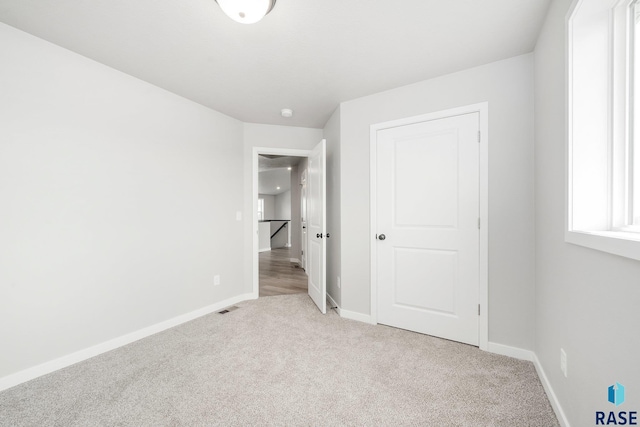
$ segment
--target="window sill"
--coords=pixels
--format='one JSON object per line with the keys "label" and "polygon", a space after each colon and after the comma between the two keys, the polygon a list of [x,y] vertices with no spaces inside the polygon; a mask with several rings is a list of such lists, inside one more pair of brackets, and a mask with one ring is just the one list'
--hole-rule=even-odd
{"label": "window sill", "polygon": [[569,243],[629,258],[636,260],[640,260],[640,234],[632,232],[616,231],[574,231],[565,232],[565,241]]}

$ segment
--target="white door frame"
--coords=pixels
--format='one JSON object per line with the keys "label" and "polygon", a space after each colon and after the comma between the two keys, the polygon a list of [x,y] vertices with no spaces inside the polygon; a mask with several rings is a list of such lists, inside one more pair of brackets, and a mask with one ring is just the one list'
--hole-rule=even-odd
{"label": "white door frame", "polygon": [[300,205],[301,213],[305,213],[300,217],[305,220],[301,222],[300,234],[301,236],[302,250],[300,262],[302,268],[307,271],[308,230],[307,225],[308,225],[307,190],[307,185],[308,165],[301,173],[302,182],[300,183],[301,187],[300,197],[301,207]]}
{"label": "white door frame", "polygon": [[258,147],[253,147],[252,158],[252,200],[253,212],[251,217],[253,226],[252,227],[253,231],[252,270],[253,286],[252,297],[256,300],[259,296],[259,259],[258,252],[259,248],[258,233],[257,203],[259,191],[259,169],[258,154],[271,155],[276,155],[302,157],[308,158],[312,153],[312,150],[307,150],[280,148]]}
{"label": "white door frame", "polygon": [[374,229],[377,223],[376,211],[377,201],[377,188],[376,184],[377,170],[377,133],[381,130],[471,113],[479,113],[480,145],[480,205],[479,209],[480,219],[480,245],[479,290],[478,294],[480,307],[478,339],[479,337],[479,349],[488,350],[488,219],[488,195],[489,191],[488,184],[488,101],[457,108],[370,125],[370,231],[371,293],[371,320],[373,324],[378,324],[377,313],[377,247]]}

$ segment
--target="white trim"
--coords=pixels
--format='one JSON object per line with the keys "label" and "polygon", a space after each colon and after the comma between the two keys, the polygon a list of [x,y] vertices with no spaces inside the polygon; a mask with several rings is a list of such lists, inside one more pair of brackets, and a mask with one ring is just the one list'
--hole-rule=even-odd
{"label": "white trim", "polygon": [[342,309],[337,303],[331,296],[331,295],[327,293],[327,299],[331,306],[332,307],[336,307],[336,311],[338,315],[339,315],[343,318],[357,321],[374,325],[377,324],[373,321],[371,316],[364,314],[346,310]]}
{"label": "white trim", "polygon": [[372,316],[347,310],[341,309],[339,313],[342,318],[353,320],[370,324],[374,325],[377,323],[373,321]]}
{"label": "white trim", "polygon": [[489,325],[488,316],[489,309],[488,288],[488,235],[489,213],[488,205],[489,197],[489,181],[488,177],[489,151],[489,106],[488,101],[470,105],[392,121],[374,124],[370,126],[370,246],[371,308],[370,323],[377,324],[377,281],[376,272],[377,246],[375,240],[375,225],[377,221],[375,209],[376,203],[376,179],[377,157],[376,152],[377,132],[381,130],[460,115],[479,112],[479,128],[481,133],[480,150],[480,177],[480,200],[479,213],[481,222],[480,239],[480,260],[478,301],[481,306],[478,329],[478,341],[480,349],[487,350],[488,346]]}
{"label": "white trim", "polygon": [[300,260],[296,258],[290,258],[290,262],[296,264],[300,265]]}
{"label": "white trim", "polygon": [[369,181],[370,187],[370,204],[369,208],[370,212],[370,280],[370,317],[373,324],[378,324],[377,311],[377,295],[378,291],[377,276],[377,244],[376,240],[377,218],[377,135],[380,125],[370,125],[370,177]]}
{"label": "white trim", "polygon": [[545,391],[550,403],[561,426],[562,427],[571,427],[567,417],[564,412],[547,376],[536,354],[534,352],[532,361],[536,369],[537,373]]}
{"label": "white trim", "polygon": [[377,311],[377,296],[378,292],[377,275],[377,244],[376,240],[377,216],[377,133],[381,125],[370,125],[370,177],[369,181],[370,185],[370,242],[370,299],[370,317],[373,324],[378,324]]}
{"label": "white trim", "polygon": [[[640,235],[632,230],[620,230],[625,223],[624,191],[620,191],[621,186],[626,188],[624,160],[627,156],[622,148],[627,137],[628,81],[626,61],[626,53],[621,54],[621,46],[627,47],[627,28],[628,10],[631,0],[602,2],[574,0],[565,17],[565,74],[566,88],[565,95],[566,145],[565,149],[567,161],[565,171],[565,242],[640,261]],[[573,102],[574,96],[574,71],[579,69],[574,51],[575,39],[574,19],[582,7],[592,8],[593,3],[598,6],[596,12],[601,20],[608,22],[607,44],[609,44],[607,58],[608,73],[606,77],[608,110],[606,120],[608,128],[608,159],[605,159],[608,170],[608,182],[607,219],[603,218],[600,225],[590,227],[574,226],[574,196],[573,181],[581,179],[574,176],[574,125],[576,121]],[[583,10],[582,12],[593,15],[593,10]]]}
{"label": "white trim", "polygon": [[640,235],[637,233],[632,233],[620,231],[587,231],[567,230],[565,233],[565,241],[577,245],[633,259],[640,260]]}
{"label": "white trim", "polygon": [[478,295],[481,308],[479,319],[479,348],[483,350],[487,349],[489,341],[489,261],[489,160],[489,107],[488,102],[477,105],[480,116],[480,121],[479,125],[481,134],[480,147],[480,216],[481,220],[480,239],[480,254],[479,291]]}
{"label": "white trim", "polygon": [[565,228],[565,242],[568,230],[572,229],[573,208],[571,201],[573,198],[573,189],[570,180],[573,175],[573,152],[571,141],[573,136],[572,127],[573,122],[571,104],[573,97],[572,79],[570,77],[573,72],[573,56],[571,47],[573,43],[573,27],[571,18],[580,5],[582,0],[573,0],[573,1],[565,17],[565,96],[565,154],[566,158],[565,179]]}
{"label": "white trim", "polygon": [[258,255],[259,251],[258,232],[257,203],[259,191],[258,180],[259,176],[258,159],[258,154],[304,157],[308,158],[312,154],[312,150],[307,150],[283,148],[259,147],[253,147],[252,154],[252,186],[251,193],[253,212],[251,219],[253,232],[252,259],[252,294],[257,299],[259,294],[259,260]]}
{"label": "white trim", "polygon": [[265,249],[261,249],[257,252],[264,252],[271,251],[271,248],[263,248]]}
{"label": "white trim", "polygon": [[533,351],[497,343],[489,342],[486,351],[496,354],[510,357],[522,360],[533,361],[535,357],[535,353]]}
{"label": "white trim", "polygon": [[203,316],[223,309],[246,300],[255,299],[252,294],[243,294],[199,309],[161,322],[87,348],[32,367],[4,377],[0,378],[0,392],[36,378],[53,372],[91,358],[134,342]]}

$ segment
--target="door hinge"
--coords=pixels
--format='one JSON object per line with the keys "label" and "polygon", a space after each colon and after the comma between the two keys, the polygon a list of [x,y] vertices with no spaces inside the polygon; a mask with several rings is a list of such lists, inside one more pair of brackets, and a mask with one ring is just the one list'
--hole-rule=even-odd
{"label": "door hinge", "polygon": [[478,305],[478,313],[479,317],[481,313],[481,307],[479,303]]}
{"label": "door hinge", "polygon": [[476,142],[480,143],[481,141],[481,131],[478,131],[478,133],[477,135],[478,141]]}
{"label": "door hinge", "polygon": [[478,218],[477,225],[478,229],[481,229],[481,220],[482,219]]}

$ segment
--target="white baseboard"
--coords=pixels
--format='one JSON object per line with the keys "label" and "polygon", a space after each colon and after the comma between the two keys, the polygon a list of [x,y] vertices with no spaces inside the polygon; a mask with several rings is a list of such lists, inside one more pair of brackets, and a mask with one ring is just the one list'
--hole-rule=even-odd
{"label": "white baseboard", "polygon": [[538,358],[534,352],[533,358],[533,362],[541,382],[552,407],[561,426],[562,427],[570,427],[570,424],[554,391]]}
{"label": "white baseboard", "polygon": [[254,298],[253,294],[243,294],[167,320],[96,345],[35,366],[4,377],[0,378],[0,391],[2,391],[36,378],[53,372],[139,340],[187,322],[202,316],[218,311],[235,304]]}
{"label": "white baseboard", "polygon": [[260,248],[258,252],[262,252],[271,251],[271,248],[262,248],[261,250]]}
{"label": "white baseboard", "polygon": [[297,264],[301,264],[300,260],[296,258],[290,258],[290,262]]}
{"label": "white baseboard", "polygon": [[487,351],[493,353],[506,356],[528,361],[533,361],[535,356],[534,352],[529,350],[518,348],[496,343],[492,342],[488,343]]}
{"label": "white baseboard", "polygon": [[336,307],[336,312],[342,317],[346,319],[354,320],[370,324],[374,324],[370,315],[366,315],[361,313],[354,312],[342,309],[331,296],[332,295],[327,294],[327,299],[331,306],[332,307]]}
{"label": "white baseboard", "polygon": [[339,313],[341,317],[352,320],[354,320],[370,324],[375,324],[373,321],[371,316],[369,315],[356,312],[340,309]]}

